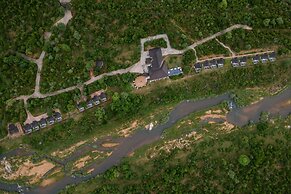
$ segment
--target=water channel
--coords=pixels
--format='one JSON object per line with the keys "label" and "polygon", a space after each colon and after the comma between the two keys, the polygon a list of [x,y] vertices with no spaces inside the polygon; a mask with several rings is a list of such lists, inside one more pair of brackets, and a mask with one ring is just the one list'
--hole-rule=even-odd
{"label": "water channel", "polygon": [[[127,156],[135,150],[143,146],[154,142],[161,138],[161,136],[164,130],[173,126],[176,122],[192,113],[206,109],[219,104],[224,101],[232,100],[229,94],[225,94],[207,99],[195,101],[184,101],[177,105],[170,114],[167,122],[155,127],[151,131],[144,129],[138,131],[131,136],[119,139],[119,146],[114,149],[113,153],[101,163],[92,163],[89,168],[93,170],[90,175],[82,176],[66,176],[60,180],[50,185],[43,187],[30,188],[25,186],[22,187],[23,193],[36,194],[52,194],[57,193],[68,185],[77,184],[90,179],[104,172],[114,166],[119,164],[123,158]],[[291,103],[289,103],[291,99],[291,88],[290,88],[275,96],[266,98],[260,102],[241,108],[234,109],[227,114],[227,121],[238,126],[242,126],[247,124],[251,121],[258,122],[261,112],[270,112],[271,117],[272,116],[280,115],[285,116],[291,113]],[[12,184],[0,182],[0,190],[13,191],[19,191],[19,186],[16,184]],[[71,157],[76,158],[78,154]],[[84,148],[88,149],[90,148],[86,147]]]}

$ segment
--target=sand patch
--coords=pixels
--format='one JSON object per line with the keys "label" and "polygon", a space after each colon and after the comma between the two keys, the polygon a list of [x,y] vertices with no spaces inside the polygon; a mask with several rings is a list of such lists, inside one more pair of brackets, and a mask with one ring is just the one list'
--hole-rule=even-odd
{"label": "sand patch", "polygon": [[210,118],[221,119],[225,119],[227,118],[223,115],[213,114],[206,114],[208,115],[204,115],[200,117],[201,120],[205,120]]}
{"label": "sand patch", "polygon": [[44,175],[50,170],[56,166],[54,164],[49,162],[46,160],[44,160],[36,164],[33,164],[30,160],[26,160],[16,171],[10,174],[6,177],[5,178],[9,180],[14,180],[23,177],[30,177],[29,182],[30,183],[32,184],[38,182],[43,175]]}
{"label": "sand patch", "polygon": [[56,181],[56,179],[55,178],[51,178],[49,179],[45,179],[40,185],[41,187],[45,187],[49,185],[50,185]]}
{"label": "sand patch", "polygon": [[115,147],[119,145],[119,143],[104,143],[100,146],[107,148],[110,148]]}
{"label": "sand patch", "polygon": [[222,127],[221,130],[222,130],[228,133],[229,132],[235,127],[233,124],[227,122],[223,122],[225,123],[222,123]]}
{"label": "sand patch", "polygon": [[94,171],[94,168],[90,169],[87,171],[88,174]]}
{"label": "sand patch", "polygon": [[133,122],[130,127],[124,129],[118,132],[119,135],[121,136],[128,137],[137,126],[138,123],[137,120]]}
{"label": "sand patch", "polygon": [[66,157],[68,155],[74,151],[75,151],[76,148],[86,143],[86,141],[83,141],[79,142],[69,148],[68,148],[64,150],[58,150],[52,153],[51,156],[62,158]]}
{"label": "sand patch", "polygon": [[89,160],[91,159],[91,156],[86,156],[80,159],[74,163],[74,167],[76,167],[78,169],[83,168],[88,161]]}

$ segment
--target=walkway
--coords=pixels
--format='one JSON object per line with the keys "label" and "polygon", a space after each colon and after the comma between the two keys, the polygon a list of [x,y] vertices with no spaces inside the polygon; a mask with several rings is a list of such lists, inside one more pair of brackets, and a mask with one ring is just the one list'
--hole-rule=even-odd
{"label": "walkway", "polygon": [[[189,46],[182,50],[179,50],[172,48],[167,34],[162,34],[141,39],[140,44],[141,42],[141,52],[140,61],[133,65],[125,69],[122,69],[106,73],[93,77],[89,80],[81,84],[81,88],[82,86],[91,84],[101,79],[105,76],[111,76],[120,74],[131,73],[137,73],[141,74],[147,72],[147,71],[144,65],[145,64],[145,60],[149,52],[144,50],[144,46],[145,42],[146,42],[158,39],[164,39],[167,44],[167,48],[162,48],[162,56],[183,54],[185,52],[190,49],[192,49],[196,52],[195,47],[204,43],[233,30],[241,28],[247,30],[251,30],[252,28],[245,25],[237,24],[230,27],[215,34],[198,41]],[[29,95],[23,95],[13,99],[14,100],[23,100],[26,105],[27,100],[34,98],[44,98],[57,95],[77,89],[80,89],[80,85],[77,85],[73,86],[53,92],[45,94],[40,94],[40,87],[41,73],[43,62],[45,56],[45,52],[43,51],[40,56],[37,60],[31,58],[24,55],[22,55],[24,58],[37,64],[38,66],[38,73],[37,71],[35,90],[33,94]],[[66,16],[60,20],[65,21]]]}

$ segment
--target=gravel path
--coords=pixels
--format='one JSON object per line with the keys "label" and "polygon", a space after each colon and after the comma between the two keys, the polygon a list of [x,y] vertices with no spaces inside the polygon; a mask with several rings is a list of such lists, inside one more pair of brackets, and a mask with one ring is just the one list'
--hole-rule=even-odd
{"label": "gravel path", "polygon": [[222,46],[228,50],[231,54],[232,58],[233,57],[236,55],[234,51],[232,51],[230,47],[227,46],[216,38],[215,40]]}
{"label": "gravel path", "polygon": [[[192,49],[196,52],[195,47],[204,43],[233,30],[241,28],[247,30],[251,30],[252,28],[245,25],[237,24],[228,28],[196,42],[184,49],[183,50],[179,50],[172,48],[167,34],[162,34],[141,39],[140,44],[141,42],[141,52],[140,61],[132,66],[127,68],[114,71],[96,76],[87,81],[82,84],[82,86],[91,84],[98,80],[102,79],[105,76],[111,76],[120,74],[131,73],[142,73],[147,72],[143,65],[149,52],[144,50],[144,43],[150,41],[158,39],[164,39],[167,44],[167,48],[162,48],[162,52],[163,56],[172,55],[183,54],[186,50]],[[53,92],[45,94],[40,94],[40,87],[41,73],[43,62],[45,56],[45,52],[43,51],[40,56],[37,60],[31,58],[24,55],[22,55],[24,58],[37,64],[38,66],[38,73],[37,71],[35,90],[33,94],[29,95],[23,95],[16,98],[13,100],[24,100],[25,103],[28,99],[35,98],[44,98],[54,96],[80,88],[80,85],[73,86]],[[60,20],[66,22],[66,14],[65,17]]]}

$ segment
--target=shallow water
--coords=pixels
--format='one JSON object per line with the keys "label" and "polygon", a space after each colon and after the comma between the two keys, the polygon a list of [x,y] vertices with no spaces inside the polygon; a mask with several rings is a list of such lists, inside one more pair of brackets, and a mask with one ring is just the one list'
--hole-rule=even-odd
{"label": "shallow water", "polygon": [[[213,98],[196,101],[185,101],[177,105],[170,114],[167,122],[158,126],[154,127],[151,131],[143,129],[138,131],[129,137],[119,139],[119,145],[114,150],[112,154],[101,163],[94,163],[85,169],[90,169],[94,168],[94,171],[89,175],[81,177],[79,176],[71,177],[73,176],[67,176],[55,183],[46,187],[40,187],[32,188],[29,190],[24,189],[24,193],[33,193],[50,194],[57,193],[68,185],[77,184],[87,180],[105,172],[107,170],[114,166],[119,164],[122,159],[137,149],[144,145],[146,145],[156,141],[161,138],[161,136],[164,130],[173,126],[176,122],[192,113],[217,105],[226,100],[231,100],[229,94],[224,94]],[[276,96],[267,98],[257,103],[244,108],[233,110],[227,115],[227,120],[232,123],[238,126],[242,126],[248,123],[250,119],[257,122],[262,111],[267,111],[271,112],[271,115],[275,115],[279,114],[285,116],[291,112],[291,104],[286,104],[291,98],[291,87],[283,92]],[[10,191],[18,191],[16,184],[0,183],[0,189]],[[73,159],[83,152],[80,150],[77,152],[65,160]],[[83,147],[87,149],[91,149],[87,146]]]}

